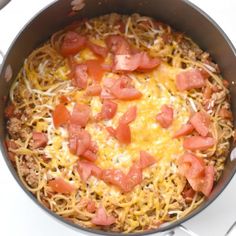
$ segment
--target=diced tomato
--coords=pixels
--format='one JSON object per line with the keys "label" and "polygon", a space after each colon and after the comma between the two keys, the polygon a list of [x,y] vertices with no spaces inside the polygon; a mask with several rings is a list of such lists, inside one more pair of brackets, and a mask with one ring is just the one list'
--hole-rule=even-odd
{"label": "diced tomato", "polygon": [[145,52],[142,52],[134,54],[129,54],[115,55],[114,60],[114,70],[119,71],[134,71],[138,69],[139,70],[149,70],[153,69],[158,66],[161,62],[162,61],[158,58],[152,58]]}
{"label": "diced tomato", "polygon": [[98,146],[96,142],[95,141],[91,141],[90,143],[89,150],[90,150],[95,153],[99,152],[98,151]]}
{"label": "diced tomato", "polygon": [[89,149],[91,141],[91,137],[89,133],[85,130],[84,129],[80,129],[74,134],[73,135],[69,134],[69,146],[70,152],[79,156],[83,155],[88,149]]}
{"label": "diced tomato", "polygon": [[192,124],[187,123],[187,124],[182,125],[180,129],[173,135],[173,138],[177,138],[187,135],[191,134],[193,132],[194,128],[192,125]]}
{"label": "diced tomato", "polygon": [[100,98],[104,100],[111,100],[117,98],[115,96],[111,94],[110,90],[106,88],[102,88],[101,95],[100,93]]}
{"label": "diced tomato", "polygon": [[46,134],[45,133],[37,132],[34,131],[32,135],[33,140],[33,144],[34,148],[46,147],[45,146],[47,145],[48,139]]}
{"label": "diced tomato", "polygon": [[105,87],[110,89],[114,84],[116,80],[112,78],[104,78],[103,80],[103,84]]}
{"label": "diced tomato", "polygon": [[127,178],[126,183],[127,181],[125,192],[129,192],[130,191],[136,186],[142,182],[142,168],[140,164],[138,163],[134,163],[131,167],[126,177]]}
{"label": "diced tomato", "polygon": [[86,37],[80,35],[75,32],[71,31],[68,31],[65,36],[61,47],[61,54],[65,57],[66,57],[70,55],[74,55],[78,53],[79,51],[85,47],[86,41],[87,40]]}
{"label": "diced tomato", "polygon": [[4,113],[4,114],[6,118],[10,118],[14,116],[15,106],[12,104],[10,104],[5,108]]}
{"label": "diced tomato", "polygon": [[107,120],[111,119],[115,116],[117,109],[118,105],[115,103],[114,102],[105,100],[103,103],[101,113],[101,118]]}
{"label": "diced tomato", "polygon": [[207,136],[209,132],[209,128],[211,121],[210,123],[210,119],[207,113],[203,112],[197,112],[191,117],[190,122],[198,133],[202,136]]}
{"label": "diced tomato", "polygon": [[85,127],[89,120],[90,116],[90,107],[88,105],[82,104],[76,104],[73,109],[70,120],[70,123],[73,124],[80,125],[81,127]]}
{"label": "diced tomato", "polygon": [[90,96],[99,96],[101,93],[102,89],[100,84],[96,83],[93,84],[87,87],[86,94]]}
{"label": "diced tomato", "polygon": [[112,127],[106,127],[106,129],[108,132],[112,137],[116,137],[116,130]]}
{"label": "diced tomato", "polygon": [[88,212],[93,213],[97,210],[96,203],[95,201],[89,200],[88,200],[87,204],[86,209]]}
{"label": "diced tomato", "polygon": [[137,115],[137,107],[135,106],[131,106],[133,107],[129,107],[127,111],[122,115],[119,121],[120,122],[126,124],[128,124],[135,120]]}
{"label": "diced tomato", "polygon": [[127,42],[125,38],[119,35],[109,35],[105,40],[107,46],[111,52],[117,55],[122,55],[131,54],[131,51],[129,43]]}
{"label": "diced tomato", "polygon": [[66,104],[71,101],[70,100],[70,99],[65,96],[66,95],[61,95],[59,99],[61,104]]}
{"label": "diced tomato", "polygon": [[74,76],[72,80],[72,84],[76,87],[83,89],[85,89],[87,87],[88,79],[88,68],[86,64],[78,64],[80,65],[76,65],[74,73]]}
{"label": "diced tomato", "polygon": [[185,139],[183,143],[184,148],[190,150],[194,151],[199,150],[201,151],[206,150],[214,146],[215,144],[215,139],[211,137],[210,137],[193,136]]}
{"label": "diced tomato", "polygon": [[213,92],[212,88],[208,85],[207,85],[204,90],[203,94],[203,98],[206,100],[211,98]]}
{"label": "diced tomato", "polygon": [[121,170],[115,169],[107,169],[102,171],[102,180],[106,183],[111,184],[121,189],[122,190],[126,189],[125,186],[125,184],[127,180],[126,176]]}
{"label": "diced tomato", "polygon": [[99,59],[96,59],[92,60],[88,60],[85,62],[87,66],[88,70],[88,74],[92,79],[96,81],[100,81],[102,78],[105,72],[105,71],[102,65],[103,61],[104,60]]}
{"label": "diced tomato", "polygon": [[82,160],[84,161],[79,161],[78,166],[78,171],[82,180],[85,182],[86,182],[88,178],[92,175],[98,178],[101,178],[102,174],[102,170],[97,166],[93,163],[88,161]]}
{"label": "diced tomato", "polygon": [[231,111],[225,108],[221,108],[219,112],[219,116],[223,118],[224,119],[232,120],[233,119],[233,115]]}
{"label": "diced tomato", "polygon": [[88,150],[85,151],[81,156],[89,161],[94,161],[98,158],[97,157],[96,153],[95,153],[88,149]]}
{"label": "diced tomato", "polygon": [[130,78],[126,76],[124,76],[116,80],[111,88],[111,93],[117,98],[121,100],[133,100],[138,99],[142,96],[141,92],[140,92],[132,86],[130,84]]}
{"label": "diced tomato", "polygon": [[205,69],[200,69],[200,72],[204,79],[209,79],[210,75]]}
{"label": "diced tomato", "polygon": [[87,41],[87,45],[90,50],[95,54],[98,56],[100,56],[104,58],[107,56],[108,50],[106,47],[103,47],[99,45],[95,44],[90,41]]}
{"label": "diced tomato", "polygon": [[178,166],[180,174],[184,176],[188,179],[191,178],[195,178],[200,176],[203,172],[205,167],[205,163],[204,162],[201,158],[189,153],[186,153],[180,157],[178,161],[179,166]]}
{"label": "diced tomato", "polygon": [[194,196],[196,192],[193,190],[191,186],[185,186],[185,187],[181,194],[182,194],[182,195],[187,203],[192,201]]}
{"label": "diced tomato", "polygon": [[62,178],[56,178],[56,179],[48,181],[48,185],[52,190],[53,192],[65,194],[69,194],[74,192],[75,191],[75,187],[71,184],[67,182]]}
{"label": "diced tomato", "polygon": [[167,128],[172,124],[173,120],[173,109],[170,107],[166,105],[164,105],[161,107],[161,111],[156,117],[157,122],[161,125],[162,128]]}
{"label": "diced tomato", "polygon": [[95,215],[92,219],[91,222],[96,225],[106,226],[114,224],[116,221],[115,217],[108,215],[106,211],[102,205],[100,205]]}
{"label": "diced tomato", "polygon": [[131,141],[131,133],[129,125],[124,123],[119,123],[119,124],[116,130],[116,137],[119,142],[123,144],[129,144]]}
{"label": "diced tomato", "polygon": [[157,162],[155,158],[147,152],[145,151],[140,151],[140,165],[142,169],[146,168],[156,163]]}
{"label": "diced tomato", "polygon": [[54,126],[57,128],[62,125],[63,125],[67,124],[70,118],[70,114],[66,107],[62,104],[58,104],[55,108],[52,115],[53,119]]}
{"label": "diced tomato", "polygon": [[196,88],[202,88],[205,84],[205,80],[202,75],[198,69],[191,69],[179,73],[176,78],[176,84],[177,88],[179,91],[190,90]]}

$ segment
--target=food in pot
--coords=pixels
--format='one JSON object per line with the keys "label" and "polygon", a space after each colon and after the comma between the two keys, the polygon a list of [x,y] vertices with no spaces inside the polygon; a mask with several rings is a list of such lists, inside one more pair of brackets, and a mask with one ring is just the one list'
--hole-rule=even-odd
{"label": "food in pot", "polygon": [[9,157],[16,169],[20,179],[27,189],[35,195],[39,202],[52,211],[69,221],[84,227],[116,232],[138,232],[157,228],[164,224],[181,218],[197,207],[210,195],[216,181],[220,178],[229,149],[232,135],[232,114],[230,109],[228,83],[222,78],[219,68],[211,59],[209,54],[203,51],[189,38],[183,34],[175,31],[169,26],[153,19],[135,14],[128,16],[112,14],[92,19],[76,22],[51,36],[50,40],[32,52],[26,60],[11,88],[9,103],[5,110],[8,134],[6,141]]}

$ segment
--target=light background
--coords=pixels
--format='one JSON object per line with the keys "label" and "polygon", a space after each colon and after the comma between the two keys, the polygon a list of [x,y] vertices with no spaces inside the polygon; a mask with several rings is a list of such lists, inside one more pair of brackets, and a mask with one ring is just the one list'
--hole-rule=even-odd
{"label": "light background", "polygon": [[[0,236],[55,236],[80,236],[87,235],[65,226],[48,215],[29,199],[27,195],[20,188],[11,175],[0,153]],[[224,192],[208,208],[186,223],[184,225],[196,233],[201,236],[223,236],[231,225],[236,219],[236,175]],[[23,25],[39,10],[53,0],[12,0],[0,13],[0,49],[5,52],[16,35]],[[236,0],[190,0],[211,16],[221,27],[236,47]],[[184,236],[186,234],[178,230],[176,232],[176,236]]]}

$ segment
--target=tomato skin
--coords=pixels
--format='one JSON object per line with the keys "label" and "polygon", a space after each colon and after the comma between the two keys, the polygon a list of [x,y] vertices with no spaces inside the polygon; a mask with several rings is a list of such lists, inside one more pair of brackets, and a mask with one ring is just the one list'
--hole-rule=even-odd
{"label": "tomato skin", "polygon": [[73,75],[72,83],[74,86],[79,88],[84,89],[87,87],[88,79],[88,68],[86,64],[79,64],[75,66],[75,71],[73,73],[74,77]]}
{"label": "tomato skin", "polygon": [[138,163],[134,163],[131,167],[126,177],[127,179],[126,187],[125,192],[127,192],[131,191],[134,187],[142,182],[142,168],[140,164]]}
{"label": "tomato skin", "polygon": [[122,115],[119,121],[120,122],[126,124],[128,124],[132,122],[136,119],[137,115],[137,107],[135,106],[131,106],[133,107],[129,107],[127,111]]}
{"label": "tomato skin", "polygon": [[106,129],[108,132],[112,137],[116,137],[116,130],[112,127],[108,126],[110,127],[106,127]]}
{"label": "tomato skin", "polygon": [[156,163],[157,162],[155,158],[147,152],[145,151],[140,151],[140,165],[142,169],[146,168]]}
{"label": "tomato skin", "polygon": [[131,133],[129,125],[123,123],[119,123],[119,124],[116,130],[116,137],[118,141],[122,144],[130,144],[131,140]]}
{"label": "tomato skin", "polygon": [[91,221],[92,223],[96,225],[107,226],[114,224],[116,220],[114,216],[108,215],[106,211],[102,205],[100,205],[96,212],[95,217],[94,215]]}
{"label": "tomato skin", "polygon": [[99,96],[101,93],[102,89],[100,85],[100,84],[95,83],[87,87],[86,94],[90,96]]}
{"label": "tomato skin", "polygon": [[179,138],[183,136],[191,134],[193,132],[194,128],[192,125],[192,124],[187,123],[187,124],[182,125],[180,129],[178,131],[177,130],[173,136],[173,138]]}
{"label": "tomato skin", "polygon": [[78,125],[82,127],[85,127],[88,122],[90,118],[90,107],[88,105],[82,104],[76,104],[73,109],[70,119],[70,123],[73,124]]}
{"label": "tomato skin", "polygon": [[103,47],[99,45],[95,44],[90,41],[87,41],[87,46],[92,52],[98,56],[100,56],[104,58],[106,57],[108,53],[108,49],[105,47]]}
{"label": "tomato skin", "polygon": [[211,122],[210,123],[210,119],[208,115],[209,114],[207,114],[203,112],[197,112],[191,117],[190,122],[198,133],[202,136],[204,137],[208,135],[209,131],[209,127]]}
{"label": "tomato skin", "polygon": [[101,178],[102,174],[102,170],[92,162],[84,160],[78,162],[78,171],[82,180],[85,182],[86,182],[88,178],[92,175],[98,178]]}
{"label": "tomato skin", "polygon": [[156,118],[157,122],[161,125],[162,128],[166,128],[170,127],[173,121],[173,109],[170,107],[166,105],[163,105],[161,108],[161,112],[157,114]]}
{"label": "tomato skin", "polygon": [[57,128],[61,126],[62,125],[63,125],[67,124],[70,118],[70,114],[66,107],[64,107],[66,106],[65,105],[61,104],[61,103],[57,105],[54,110],[52,115],[53,119],[53,121],[55,128]]}
{"label": "tomato skin", "polygon": [[95,153],[88,149],[89,150],[85,150],[87,151],[83,152],[81,156],[89,161],[94,161],[98,158],[97,157],[96,153]]}
{"label": "tomato skin", "polygon": [[69,194],[74,192],[75,191],[75,187],[69,183],[67,183],[64,179],[59,177],[60,178],[57,178],[53,180],[48,181],[48,185],[52,190],[53,192],[65,194]]}
{"label": "tomato skin", "polygon": [[105,120],[107,120],[112,119],[115,115],[116,114],[118,105],[115,103],[114,102],[105,100],[103,103],[101,113],[101,118]]}
{"label": "tomato skin", "polygon": [[89,200],[88,200],[86,208],[87,211],[91,213],[94,213],[97,209],[95,201]]}
{"label": "tomato skin", "polygon": [[101,81],[102,78],[105,72],[105,71],[102,65],[103,61],[104,60],[99,59],[96,59],[92,60],[88,60],[84,63],[87,65],[88,73],[88,74],[93,80],[97,81]]}
{"label": "tomato skin", "polygon": [[46,134],[41,132],[35,132],[34,130],[32,135],[33,141],[33,147],[35,148],[39,148],[43,147],[42,148],[46,146],[48,141],[47,135]]}
{"label": "tomato skin", "polygon": [[75,32],[71,31],[68,31],[65,36],[61,47],[61,54],[65,57],[72,55],[74,55],[78,53],[79,51],[85,47],[86,41],[87,40],[86,37],[80,35]]}
{"label": "tomato skin", "polygon": [[215,139],[211,137],[193,136],[191,137],[185,138],[183,142],[183,145],[185,149],[193,151],[199,150],[202,151],[206,150],[214,146],[215,144]]}

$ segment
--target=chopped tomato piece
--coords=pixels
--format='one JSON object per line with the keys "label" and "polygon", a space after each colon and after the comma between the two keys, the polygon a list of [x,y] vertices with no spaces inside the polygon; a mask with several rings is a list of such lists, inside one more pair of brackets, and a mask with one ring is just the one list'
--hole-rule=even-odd
{"label": "chopped tomato piece", "polygon": [[161,125],[162,128],[167,128],[172,124],[173,120],[173,109],[170,107],[166,105],[164,105],[161,107],[161,111],[156,117],[157,122]]}
{"label": "chopped tomato piece", "polygon": [[71,134],[69,132],[69,146],[70,152],[79,156],[84,155],[85,152],[89,149],[91,141],[91,137],[89,133],[85,130],[84,129],[80,129],[75,132],[77,133]]}
{"label": "chopped tomato piece", "polygon": [[86,37],[80,35],[75,32],[71,31],[68,31],[65,36],[61,47],[61,54],[65,57],[70,56],[68,55],[73,55],[77,54],[80,50],[84,48],[86,43]]}
{"label": "chopped tomato piece", "polygon": [[124,76],[119,79],[116,80],[111,88],[111,93],[117,98],[121,100],[133,100],[138,99],[142,96],[141,92],[140,92],[132,86],[130,84],[130,78],[126,76]]}
{"label": "chopped tomato piece", "polygon": [[100,85],[101,84],[94,83],[96,84],[93,84],[87,87],[86,94],[90,96],[99,96],[101,93],[102,89]]}
{"label": "chopped tomato piece", "polygon": [[155,158],[147,152],[145,151],[140,151],[140,165],[142,169],[143,169],[152,165],[156,163],[157,162]]}
{"label": "chopped tomato piece", "polygon": [[187,123],[187,124],[182,125],[180,129],[173,135],[173,138],[177,138],[187,135],[191,134],[193,132],[194,128],[192,125],[192,124]]}
{"label": "chopped tomato piece", "polygon": [[88,149],[88,150],[85,151],[81,156],[89,161],[94,161],[98,158],[97,157],[96,153],[95,153]]}
{"label": "chopped tomato piece", "polygon": [[197,112],[191,117],[190,122],[193,126],[195,129],[200,135],[205,137],[209,133],[210,119],[207,113],[203,112]]}
{"label": "chopped tomato piece", "polygon": [[112,137],[116,137],[116,130],[112,127],[106,127],[106,129],[108,132]]}
{"label": "chopped tomato piece", "polygon": [[140,58],[139,67],[138,65],[138,70],[149,70],[153,69],[161,64],[161,62],[160,58],[156,57],[155,58],[151,58],[146,52],[142,52],[138,54]]}
{"label": "chopped tomato piece", "polygon": [[45,133],[37,132],[34,131],[32,135],[33,140],[33,144],[34,148],[46,147],[45,146],[47,145],[48,139],[46,134]]}
{"label": "chopped tomato piece", "polygon": [[111,94],[110,90],[106,88],[103,88],[100,95],[100,98],[106,100],[106,99],[109,100],[117,98],[115,96]]}
{"label": "chopped tomato piece", "polygon": [[97,210],[96,203],[95,201],[89,200],[87,202],[86,210],[91,213],[93,213]]}
{"label": "chopped tomato piece", "polygon": [[119,124],[116,130],[116,137],[119,142],[123,144],[129,144],[131,141],[131,133],[129,125],[124,123],[119,123]]}
{"label": "chopped tomato piece", "polygon": [[103,81],[103,85],[107,88],[111,88],[114,84],[116,80],[112,78],[104,78]]}
{"label": "chopped tomato piece", "polygon": [[121,117],[119,121],[119,122],[123,123],[128,124],[135,120],[137,115],[137,107],[135,106],[131,106],[133,107],[129,107],[129,108]]}
{"label": "chopped tomato piece", "polygon": [[183,143],[184,148],[190,150],[194,151],[199,150],[207,150],[209,148],[213,147],[215,144],[215,139],[211,137],[210,137],[193,136],[185,139]]}
{"label": "chopped tomato piece", "polygon": [[127,181],[126,188],[125,192],[127,192],[131,191],[134,187],[142,182],[142,168],[140,164],[138,163],[134,163],[131,167],[128,173],[126,179],[127,177]]}
{"label": "chopped tomato piece", "polygon": [[178,161],[179,166],[179,170],[180,174],[184,176],[188,179],[189,178],[195,178],[200,176],[203,172],[205,167],[205,163],[204,162],[201,158],[189,153],[186,153],[180,157]]}
{"label": "chopped tomato piece", "polygon": [[200,71],[197,69],[191,69],[179,73],[176,78],[176,84],[177,88],[179,91],[190,90],[196,88],[202,88],[205,84],[205,80],[202,75]]}
{"label": "chopped tomato piece", "polygon": [[191,186],[185,186],[184,190],[181,192],[183,193],[181,193],[184,198],[186,202],[190,202],[192,201],[194,196],[196,192],[193,190]]}
{"label": "chopped tomato piece", "polygon": [[106,47],[103,47],[99,45],[95,44],[90,41],[87,41],[87,45],[90,50],[95,54],[98,56],[100,56],[104,58],[107,56],[108,50]]}
{"label": "chopped tomato piece", "polygon": [[73,76],[72,84],[76,87],[83,89],[85,89],[87,87],[88,79],[88,72],[87,74],[88,69],[87,65],[83,64],[78,64],[80,65],[76,65],[74,73],[74,78]]}
{"label": "chopped tomato piece", "polygon": [[116,220],[115,217],[108,215],[106,211],[102,205],[100,205],[95,215],[92,219],[91,222],[96,225],[106,226],[114,224]]}
{"label": "chopped tomato piece", "polygon": [[90,116],[90,107],[88,105],[82,104],[76,104],[73,109],[70,120],[70,123],[73,124],[80,125],[81,127],[85,127],[89,120]]}
{"label": "chopped tomato piece", "polygon": [[117,104],[111,101],[108,101],[106,99],[103,103],[101,113],[101,118],[107,120],[111,119],[115,116],[117,109]]}
{"label": "chopped tomato piece", "polygon": [[232,120],[233,118],[232,112],[229,110],[225,108],[221,108],[219,112],[219,116],[223,118],[224,119]]}
{"label": "chopped tomato piece", "polygon": [[207,85],[204,90],[203,94],[203,98],[206,99],[206,100],[211,98],[213,92],[212,88],[208,85]]}
{"label": "chopped tomato piece", "polygon": [[59,99],[60,99],[60,103],[62,104],[66,104],[66,103],[70,102],[70,99],[65,96],[66,95],[61,95]]}
{"label": "chopped tomato piece", "polygon": [[85,182],[86,182],[88,178],[92,175],[98,178],[101,178],[102,174],[102,170],[97,166],[93,163],[88,161],[82,160],[84,161],[79,161],[78,166],[78,171],[82,180]]}
{"label": "chopped tomato piece", "polygon": [[122,190],[124,190],[126,181],[127,180],[126,176],[121,170],[115,169],[105,169],[107,170],[103,170],[102,175],[102,180],[107,183],[110,184],[114,185]]}
{"label": "chopped tomato piece", "polygon": [[98,146],[96,142],[95,141],[91,141],[90,143],[89,150],[90,150],[95,153],[99,152],[98,151]]}
{"label": "chopped tomato piece", "polygon": [[119,35],[109,35],[105,40],[106,43],[108,48],[109,48],[111,52],[117,55],[120,55],[131,54],[131,51],[129,43],[127,42],[125,38]]}
{"label": "chopped tomato piece", "polygon": [[105,71],[102,65],[103,61],[104,60],[99,59],[95,59],[93,60],[87,60],[86,63],[88,70],[88,74],[92,79],[96,81],[100,81],[102,78],[105,72]]}
{"label": "chopped tomato piece", "polygon": [[15,106],[12,104],[10,104],[5,108],[4,113],[4,114],[6,118],[10,118],[14,116]]}
{"label": "chopped tomato piece", "polygon": [[51,180],[48,182],[48,186],[53,190],[51,191],[58,193],[67,194],[71,193],[75,191],[75,187],[71,184],[67,182],[62,178],[57,178],[53,180]]}
{"label": "chopped tomato piece", "polygon": [[52,115],[53,119],[54,126],[57,128],[62,125],[63,125],[67,124],[70,118],[70,114],[66,107],[62,104],[58,104],[55,108]]}

